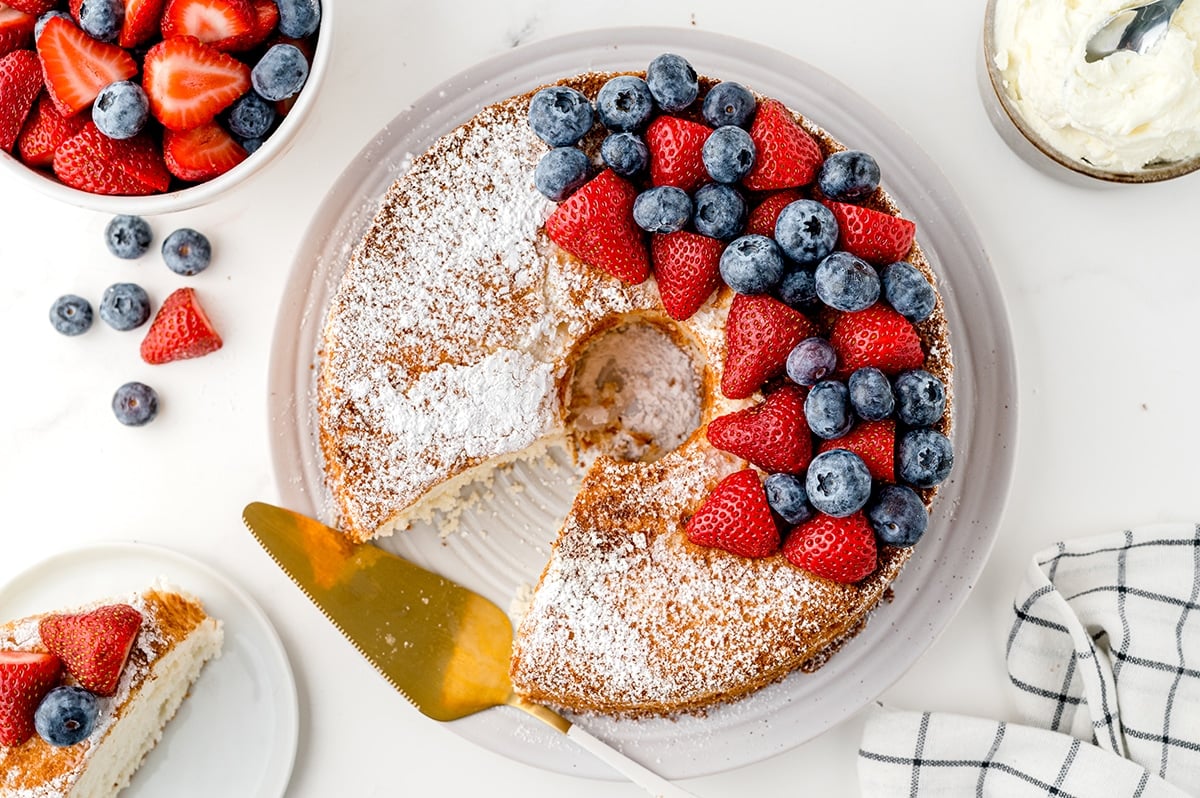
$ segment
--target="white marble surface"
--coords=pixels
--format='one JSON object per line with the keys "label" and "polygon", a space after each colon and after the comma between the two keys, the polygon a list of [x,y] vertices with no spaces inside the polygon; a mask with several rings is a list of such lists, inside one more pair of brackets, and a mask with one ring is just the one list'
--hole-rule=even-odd
{"label": "white marble surface", "polygon": [[[97,540],[130,539],[161,543],[214,565],[249,590],[273,619],[291,654],[301,694],[302,733],[290,796],[440,794],[636,796],[633,786],[553,775],[485,752],[411,710],[301,597],[257,548],[238,520],[244,503],[276,495],[269,467],[265,378],[275,311],[297,241],[323,194],[350,158],[396,111],[454,72],[512,45],[598,25],[635,24],[689,26],[731,34],[791,53],[836,76],[892,117],[938,160],[976,221],[1009,302],[1021,379],[1018,466],[1000,542],[965,608],[918,664],[881,697],[888,704],[1009,718],[1013,711],[1003,669],[1004,640],[1017,576],[1034,551],[1062,537],[1107,532],[1126,525],[1200,517],[1200,466],[1191,454],[1200,439],[1194,404],[1200,385],[1192,353],[1200,335],[1195,229],[1200,202],[1200,175],[1149,187],[1082,188],[1046,177],[1016,157],[989,126],[977,90],[976,69],[983,2],[795,2],[778,12],[776,3],[628,2],[574,5],[536,1],[430,3],[341,0],[338,10],[335,58],[315,115],[290,152],[233,195],[211,206],[151,220],[159,236],[185,224],[209,232],[216,250],[214,267],[192,280],[226,341],[224,350],[201,360],[150,368],[138,359],[139,333],[119,334],[101,325],[80,339],[61,338],[45,320],[52,299],[71,291],[97,300],[105,286],[125,279],[143,284],[157,301],[182,283],[154,255],[132,264],[109,257],[100,238],[107,216],[56,205],[11,180],[0,187],[0,333],[7,365],[0,402],[0,495],[7,509],[0,582],[58,549]],[[683,783],[699,796],[856,795],[855,755],[863,721],[860,713],[820,738],[760,764]],[[113,389],[132,378],[155,385],[164,405],[158,421],[139,431],[119,426],[108,408]]]}

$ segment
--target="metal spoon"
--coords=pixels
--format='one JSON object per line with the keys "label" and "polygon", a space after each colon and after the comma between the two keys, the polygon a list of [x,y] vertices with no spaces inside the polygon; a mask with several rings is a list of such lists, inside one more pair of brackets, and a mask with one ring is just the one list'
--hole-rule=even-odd
{"label": "metal spoon", "polygon": [[1085,48],[1085,60],[1090,63],[1106,57],[1120,50],[1130,50],[1140,54],[1146,52],[1159,42],[1166,33],[1171,19],[1183,0],[1157,0],[1141,6],[1122,10],[1110,18],[1091,38]]}

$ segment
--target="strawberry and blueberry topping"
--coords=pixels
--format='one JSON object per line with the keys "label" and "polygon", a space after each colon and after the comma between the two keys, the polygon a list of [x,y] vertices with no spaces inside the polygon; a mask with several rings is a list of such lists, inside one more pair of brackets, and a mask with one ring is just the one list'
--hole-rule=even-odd
{"label": "strawberry and blueberry topping", "polygon": [[42,699],[59,681],[62,663],[58,656],[50,653],[15,651],[0,651],[0,746],[20,746],[33,735],[35,730],[34,717],[37,708]]}

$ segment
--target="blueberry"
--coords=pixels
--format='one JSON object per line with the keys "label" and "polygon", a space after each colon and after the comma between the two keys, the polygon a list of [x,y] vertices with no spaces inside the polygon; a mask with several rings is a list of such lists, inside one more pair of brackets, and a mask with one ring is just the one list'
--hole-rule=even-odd
{"label": "blueberry", "polygon": [[804,408],[806,417],[810,430],[820,438],[830,440],[842,437],[849,431],[853,423],[847,387],[841,382],[830,380],[824,380],[813,385],[806,398]]}
{"label": "blueberry", "polygon": [[921,499],[910,487],[896,485],[888,485],[881,488],[866,510],[867,519],[878,537],[885,544],[903,547],[909,547],[915,544],[927,529],[929,519],[927,509]]}
{"label": "blueberry", "polygon": [[601,122],[609,129],[616,132],[628,132],[641,130],[649,121],[654,109],[654,101],[647,83],[642,79],[628,74],[611,78],[600,90],[596,99],[596,110]]}
{"label": "blueberry", "polygon": [[762,235],[745,235],[731,242],[724,250],[719,261],[719,268],[722,278],[731,289],[740,294],[765,294],[771,292],[782,279],[784,271],[783,260],[775,241]]}
{"label": "blueberry", "polygon": [[708,173],[716,182],[727,183],[734,183],[742,179],[753,167],[756,157],[756,147],[749,134],[739,126],[723,126],[713,131],[706,140],[702,149],[702,159]]}
{"label": "blueberry", "polygon": [[593,122],[593,106],[582,93],[564,86],[552,86],[539,90],[531,99],[528,114],[528,121],[535,134],[552,147],[575,145],[591,129]]}
{"label": "blueberry", "polygon": [[779,286],[778,293],[780,300],[796,309],[806,309],[818,302],[815,284],[815,277],[814,270],[794,263],[789,260],[785,264],[785,274]]}
{"label": "blueberry", "polygon": [[74,26],[75,22],[72,16],[65,11],[57,10],[52,10],[46,12],[39,17],[35,24],[34,31],[34,38],[35,44],[49,20],[55,17],[63,18]]}
{"label": "blueberry", "polygon": [[905,433],[897,445],[896,458],[899,476],[902,481],[919,488],[927,488],[940,484],[949,474],[953,465],[953,448],[948,438],[939,432],[926,428],[918,428]]}
{"label": "blueberry", "polygon": [[561,202],[588,181],[591,165],[586,153],[575,147],[559,147],[548,152],[540,160],[535,170],[534,178],[537,189],[548,198],[557,202]]}
{"label": "blueberry", "polygon": [[83,0],[79,6],[78,19],[79,27],[90,36],[98,41],[109,42],[115,40],[122,27],[125,12],[124,3],[119,0]]}
{"label": "blueberry", "polygon": [[240,139],[239,142],[248,155],[250,155],[257,151],[263,145],[264,141],[262,138],[249,138],[247,139]]}
{"label": "blueberry", "polygon": [[631,177],[644,171],[649,164],[649,151],[643,139],[631,132],[623,132],[608,135],[601,144],[601,157],[605,164],[621,177]]}
{"label": "blueberry", "polygon": [[40,737],[53,746],[62,747],[74,745],[86,739],[92,733],[98,714],[98,703],[94,694],[82,688],[74,686],[60,686],[53,689],[43,697],[35,712],[34,718],[35,728]]}
{"label": "blueberry", "polygon": [[820,191],[831,200],[846,202],[854,202],[866,198],[878,187],[880,180],[880,170],[874,158],[868,154],[860,151],[849,150],[830,155],[823,163],[818,173],[817,182]]}
{"label": "blueberry", "polygon": [[864,310],[874,304],[878,299],[881,291],[879,275],[872,266],[856,256],[844,251],[834,251],[823,259],[817,267],[815,273],[816,293],[823,303],[838,310],[849,312]]}
{"label": "blueberry", "polygon": [[265,136],[276,119],[275,107],[256,92],[250,90],[231,105],[226,118],[228,128],[233,135],[242,139],[259,139]]}
{"label": "blueberry", "polygon": [[118,421],[127,426],[142,426],[150,422],[156,417],[158,409],[158,398],[156,392],[148,386],[139,382],[129,382],[119,387],[114,394],[112,401],[112,409]]}
{"label": "blueberry", "polygon": [[321,8],[319,0],[276,0],[279,13],[278,29],[283,35],[298,39],[306,38],[316,32],[319,26],[321,15]]}
{"label": "blueberry", "polygon": [[910,321],[917,322],[924,320],[932,313],[936,303],[936,295],[933,287],[919,270],[910,263],[902,261],[886,266],[882,271],[882,290],[884,297],[894,310]]}
{"label": "blueberry", "polygon": [[904,371],[896,377],[894,385],[897,403],[897,415],[901,422],[913,426],[928,426],[934,424],[943,417],[946,406],[946,394],[944,385],[939,379],[923,369]]}
{"label": "blueberry", "polygon": [[79,335],[90,329],[93,321],[93,308],[87,300],[75,295],[68,294],[60,297],[53,303],[49,315],[50,320],[56,331],[64,335],[71,336]]}
{"label": "blueberry", "polygon": [[846,517],[862,509],[870,498],[871,490],[871,476],[863,460],[857,455],[845,449],[834,449],[817,455],[810,464],[806,476],[805,486],[810,503],[818,511],[834,517]]}
{"label": "blueberry", "polygon": [[708,184],[697,190],[694,196],[694,225],[697,232],[710,237],[724,240],[733,238],[741,233],[744,228],[747,217],[746,203],[739,192],[730,186],[722,184]]}
{"label": "blueberry", "polygon": [[691,198],[681,189],[670,186],[662,186],[649,189],[637,196],[633,208],[633,216],[636,223],[643,229],[652,233],[672,233],[683,229],[691,216],[693,208]]}
{"label": "blueberry", "polygon": [[851,405],[857,415],[864,420],[877,421],[889,418],[895,410],[895,398],[892,386],[885,374],[877,368],[865,367],[857,370],[850,375],[848,385]]}
{"label": "blueberry", "polygon": [[785,254],[802,265],[814,265],[832,252],[838,240],[838,224],[832,212],[822,204],[812,200],[799,200],[784,207],[778,218],[775,229],[775,238]]}
{"label": "blueberry", "polygon": [[152,233],[149,224],[141,217],[129,215],[118,215],[111,220],[105,230],[105,242],[110,252],[115,256],[122,259],[136,259],[145,254],[152,239]]}
{"label": "blueberry", "polygon": [[104,292],[99,307],[99,317],[117,331],[126,331],[134,329],[145,323],[150,315],[150,300],[145,290],[133,283],[119,283],[109,286]]}
{"label": "blueberry", "polygon": [[804,479],[794,475],[783,473],[775,473],[767,476],[763,481],[768,503],[773,511],[788,524],[796,525],[810,519],[814,514],[808,502]]}
{"label": "blueberry", "polygon": [[277,101],[292,97],[300,91],[308,77],[309,65],[302,52],[294,45],[283,43],[273,45],[260,59],[251,70],[251,82],[254,90],[266,100]]}
{"label": "blueberry", "polygon": [[745,128],[756,109],[756,101],[752,93],[745,87],[737,82],[727,81],[716,84],[707,94],[702,107],[702,113],[706,121],[713,127],[732,125]]}
{"label": "blueberry", "polygon": [[130,81],[117,81],[103,88],[97,96],[92,107],[92,119],[98,129],[111,139],[122,140],[134,137],[143,129],[149,117],[149,102],[146,93],[138,83]]}
{"label": "blueberry", "polygon": [[789,354],[786,361],[786,371],[788,378],[802,386],[813,386],[833,373],[836,368],[837,360],[836,352],[829,342],[819,337],[810,337],[797,344]]}
{"label": "blueberry", "polygon": [[184,276],[192,276],[206,269],[211,261],[211,246],[209,240],[202,234],[190,228],[182,228],[173,232],[164,240],[161,251],[165,263],[171,271]]}
{"label": "blueberry", "polygon": [[652,60],[647,69],[646,79],[650,92],[662,110],[671,113],[685,109],[697,98],[699,91],[698,77],[694,69],[686,59],[674,54],[667,53],[658,56]]}

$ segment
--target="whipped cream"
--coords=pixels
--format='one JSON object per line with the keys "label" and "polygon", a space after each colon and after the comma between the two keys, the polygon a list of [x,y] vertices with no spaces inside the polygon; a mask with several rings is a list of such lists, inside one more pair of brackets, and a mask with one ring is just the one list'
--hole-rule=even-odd
{"label": "whipped cream", "polygon": [[1164,39],[1148,53],[1119,52],[1090,64],[1084,58],[1087,41],[1115,13],[1146,1],[1132,0],[997,0],[994,23],[994,62],[1010,99],[1036,133],[1065,156],[1109,171],[1135,173],[1150,163],[1181,161],[1200,155],[1200,0],[1183,0]]}

